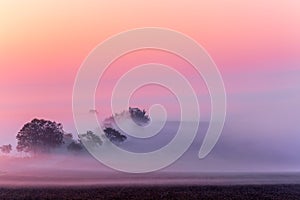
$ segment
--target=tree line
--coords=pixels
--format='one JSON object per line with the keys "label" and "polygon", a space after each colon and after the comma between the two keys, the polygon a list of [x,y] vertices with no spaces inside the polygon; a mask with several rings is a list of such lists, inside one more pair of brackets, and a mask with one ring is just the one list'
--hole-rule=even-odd
{"label": "tree line", "polygon": [[[79,139],[74,141],[72,134],[66,133],[63,129],[62,124],[57,122],[43,119],[37,119],[35,118],[23,126],[16,136],[17,142],[16,150],[19,152],[23,152],[33,154],[44,153],[48,153],[52,150],[56,148],[60,147],[68,141],[67,150],[77,152],[84,150],[84,145],[82,144],[83,140],[87,145],[102,145],[103,142],[100,136],[89,130],[83,134],[79,134]],[[128,138],[117,130],[111,127],[104,127],[103,132],[105,133],[105,137],[114,144],[118,144],[123,142]],[[132,117],[133,121],[142,121],[149,120],[149,118],[146,114],[145,110],[141,111],[140,109],[136,108],[129,108],[129,112]],[[12,150],[12,144],[0,146],[0,151],[5,154],[9,154]]]}

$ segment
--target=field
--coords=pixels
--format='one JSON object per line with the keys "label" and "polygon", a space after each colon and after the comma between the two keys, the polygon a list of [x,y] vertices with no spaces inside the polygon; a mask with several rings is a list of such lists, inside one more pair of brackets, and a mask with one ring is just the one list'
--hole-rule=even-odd
{"label": "field", "polygon": [[269,199],[271,200],[300,199],[300,174],[298,173],[212,173],[161,173],[139,174],[108,173],[90,172],[83,171],[81,172],[61,171],[63,172],[50,173],[46,177],[45,173],[37,173],[34,177],[33,175],[11,174],[2,174],[0,177],[0,200],[11,199],[69,199],[169,199],[182,199],[186,200],[193,199],[246,199]]}
{"label": "field", "polygon": [[246,200],[263,199],[281,200],[290,199],[300,199],[300,185],[241,185],[237,186],[110,186],[106,187],[102,186],[82,187],[43,187],[11,188],[8,187],[4,188],[0,188],[0,200],[13,199],[59,199],[63,200],[80,199],[157,199],[209,199],[213,200],[224,199],[242,199]]}

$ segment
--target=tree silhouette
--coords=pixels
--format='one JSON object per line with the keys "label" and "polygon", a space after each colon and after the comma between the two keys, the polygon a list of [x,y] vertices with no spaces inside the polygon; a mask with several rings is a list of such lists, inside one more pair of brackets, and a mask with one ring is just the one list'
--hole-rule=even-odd
{"label": "tree silhouette", "polygon": [[82,150],[83,148],[82,144],[80,142],[76,142],[74,141],[68,145],[67,148],[70,152],[71,151],[77,152]]}
{"label": "tree silhouette", "polygon": [[129,112],[131,117],[135,123],[139,124],[140,125],[145,124],[143,123],[147,123],[151,120],[150,119],[148,115],[146,115],[146,111],[145,110],[141,110],[138,108],[133,108],[129,107]]}
{"label": "tree silhouette", "polygon": [[10,144],[6,145],[4,145],[0,146],[0,148],[1,152],[5,154],[9,154],[12,150],[12,145]]}
{"label": "tree silhouette", "polygon": [[59,123],[54,122],[42,119],[34,119],[30,122],[25,124],[19,132],[16,137],[18,141],[17,148],[19,152],[23,151],[24,152],[36,153],[43,152],[49,152],[51,148],[54,148],[59,146],[64,143],[63,142],[63,135],[64,133],[62,125]]}
{"label": "tree silhouette", "polygon": [[111,142],[116,143],[120,143],[126,140],[128,138],[124,135],[123,135],[118,131],[112,128],[109,127],[104,129],[105,135]]}
{"label": "tree silhouette", "polygon": [[102,145],[103,142],[102,141],[99,136],[98,136],[91,131],[87,131],[87,133],[85,134],[80,134],[79,136],[81,141],[88,145],[93,147],[97,146]]}

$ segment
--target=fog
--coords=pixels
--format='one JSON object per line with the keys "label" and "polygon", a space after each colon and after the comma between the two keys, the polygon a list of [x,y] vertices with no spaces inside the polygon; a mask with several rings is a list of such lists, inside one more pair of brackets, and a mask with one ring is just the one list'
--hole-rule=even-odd
{"label": "fog", "polygon": [[[184,180],[189,182],[194,181],[202,183],[215,183],[221,176],[224,183],[235,181],[240,183],[248,180],[248,179],[224,178],[224,174],[229,173],[292,173],[300,171],[300,158],[298,154],[300,147],[298,144],[300,137],[296,130],[287,128],[286,130],[280,129],[275,126],[273,129],[261,127],[257,128],[252,126],[245,128],[245,124],[241,121],[239,126],[232,126],[229,120],[227,121],[221,136],[215,147],[209,155],[205,158],[200,160],[197,156],[209,123],[205,122],[200,123],[198,134],[190,148],[184,154],[181,158],[171,165],[157,172],[145,174],[128,174],[116,171],[105,166],[95,159],[85,150],[78,152],[71,152],[67,150],[66,146],[68,142],[50,153],[31,156],[19,153],[14,153],[0,157],[0,185],[52,185],[119,184],[166,183],[172,182],[180,184]],[[159,134],[147,139],[139,139],[129,136],[126,141],[119,145],[120,148],[137,153],[153,151],[164,146],[175,136],[179,123],[180,122],[168,121]],[[264,180],[280,181],[273,178],[277,176],[271,176],[267,180],[264,176]],[[288,178],[284,181],[298,181],[299,179]],[[258,180],[250,176],[252,182]],[[285,132],[290,136],[286,137]],[[207,176],[212,177],[216,178],[207,178]]]}

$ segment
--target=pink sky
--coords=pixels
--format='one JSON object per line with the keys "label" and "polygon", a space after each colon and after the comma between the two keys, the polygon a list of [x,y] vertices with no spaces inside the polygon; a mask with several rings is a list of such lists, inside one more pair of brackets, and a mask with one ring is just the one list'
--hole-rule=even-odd
{"label": "pink sky", "polygon": [[[0,1],[0,122],[2,129],[0,133],[0,141],[13,141],[16,134],[23,124],[35,117],[42,117],[62,122],[68,130],[73,130],[71,105],[73,83],[77,72],[83,60],[94,47],[108,37],[129,29],[148,26],[166,27],[179,31],[193,38],[207,50],[218,66],[223,76],[228,95],[229,103],[228,108],[229,116],[243,116],[254,121],[258,118],[270,117],[274,111],[281,116],[289,114],[293,117],[299,117],[299,114],[291,114],[292,111],[299,111],[300,59],[300,11],[300,2],[291,0],[283,1],[227,1],[226,3],[218,1],[140,1],[136,0],[117,3],[98,1],[18,1]],[[192,75],[191,71],[187,70],[187,76]],[[115,74],[120,70],[116,65]],[[258,108],[263,106],[265,112]],[[291,125],[289,121],[286,126]]]}

